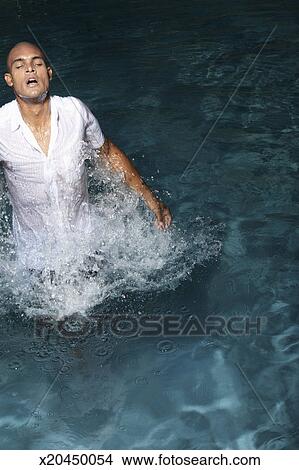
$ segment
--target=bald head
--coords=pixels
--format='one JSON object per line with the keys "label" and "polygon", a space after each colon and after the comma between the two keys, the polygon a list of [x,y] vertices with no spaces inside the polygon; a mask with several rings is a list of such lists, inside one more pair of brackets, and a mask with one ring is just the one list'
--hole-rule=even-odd
{"label": "bald head", "polygon": [[47,64],[45,56],[41,49],[35,44],[25,41],[16,44],[9,52],[7,58],[7,71],[4,75],[4,79],[6,83],[13,91],[18,100],[26,100],[34,103],[38,101],[44,100],[48,93],[49,89],[49,83],[52,78],[52,69]]}
{"label": "bald head", "polygon": [[15,61],[20,57],[24,55],[28,54],[28,51],[36,53],[36,55],[43,58],[46,63],[46,59],[43,52],[42,51],[37,45],[26,41],[23,41],[18,43],[9,51],[6,62],[7,70],[10,74],[11,70],[11,67],[14,61]]}

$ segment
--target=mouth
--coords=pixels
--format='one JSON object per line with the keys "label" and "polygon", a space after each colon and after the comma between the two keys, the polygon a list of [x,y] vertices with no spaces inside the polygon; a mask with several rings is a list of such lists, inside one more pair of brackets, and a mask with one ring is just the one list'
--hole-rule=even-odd
{"label": "mouth", "polygon": [[26,81],[26,85],[30,87],[33,87],[38,85],[38,81],[34,78],[30,78]]}

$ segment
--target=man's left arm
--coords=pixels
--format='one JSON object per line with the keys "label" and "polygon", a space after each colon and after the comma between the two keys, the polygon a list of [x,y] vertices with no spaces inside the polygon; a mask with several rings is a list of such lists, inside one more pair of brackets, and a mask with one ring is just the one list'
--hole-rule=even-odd
{"label": "man's left arm", "polygon": [[156,197],[150,189],[144,182],[137,170],[123,151],[107,138],[106,137],[103,145],[97,150],[97,154],[106,161],[112,170],[122,172],[124,177],[125,183],[139,194],[144,200],[149,208],[154,214],[156,218],[155,224],[158,228],[163,229],[168,228],[172,221],[172,217],[170,211],[166,205]]}

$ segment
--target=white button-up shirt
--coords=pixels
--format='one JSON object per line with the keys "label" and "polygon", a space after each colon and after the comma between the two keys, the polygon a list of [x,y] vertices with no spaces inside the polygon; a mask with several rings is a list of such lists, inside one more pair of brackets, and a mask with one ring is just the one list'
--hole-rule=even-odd
{"label": "white button-up shirt", "polygon": [[86,233],[90,226],[90,210],[88,196],[86,168],[84,162],[92,153],[85,148],[98,149],[104,144],[104,137],[98,122],[87,106],[77,98],[68,97],[50,96],[51,120],[51,132],[48,155],[43,152],[30,129],[23,120],[17,101],[13,100],[0,108],[0,157],[3,167],[13,211],[13,231],[18,259],[27,267],[40,268],[45,264],[44,256],[57,246],[57,242],[74,234]]}

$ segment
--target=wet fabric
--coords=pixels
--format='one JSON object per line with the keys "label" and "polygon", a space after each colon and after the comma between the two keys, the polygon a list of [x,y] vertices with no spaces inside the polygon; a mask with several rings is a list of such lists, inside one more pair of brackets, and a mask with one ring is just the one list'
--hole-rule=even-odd
{"label": "wet fabric", "polygon": [[42,268],[47,256],[54,253],[58,242],[68,241],[71,236],[84,236],[90,227],[90,212],[88,196],[86,168],[84,162],[91,154],[83,150],[87,146],[94,150],[100,148],[104,142],[104,137],[98,121],[86,105],[79,98],[50,96],[51,120],[51,134],[48,155],[43,152],[30,129],[23,120],[17,101],[13,100],[0,108],[0,157],[3,167],[13,211],[13,231],[16,243],[17,256],[21,263],[30,268]]}

